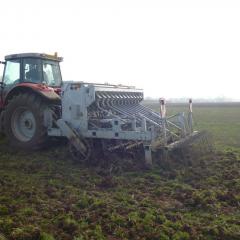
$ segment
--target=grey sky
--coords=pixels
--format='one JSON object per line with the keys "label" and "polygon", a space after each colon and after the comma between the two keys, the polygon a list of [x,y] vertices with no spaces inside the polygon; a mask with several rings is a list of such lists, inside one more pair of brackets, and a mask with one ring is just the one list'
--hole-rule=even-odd
{"label": "grey sky", "polygon": [[21,0],[10,0],[6,1],[0,0],[1,18],[0,58],[7,54],[21,52],[41,52],[52,53],[56,51],[65,58],[62,67],[63,76],[65,80],[79,80],[84,81],[118,83],[134,85],[145,89],[146,96],[159,97],[214,97],[223,96],[240,99],[239,90],[240,66],[240,1],[162,1],[124,1],[71,1],[43,0],[39,1]]}

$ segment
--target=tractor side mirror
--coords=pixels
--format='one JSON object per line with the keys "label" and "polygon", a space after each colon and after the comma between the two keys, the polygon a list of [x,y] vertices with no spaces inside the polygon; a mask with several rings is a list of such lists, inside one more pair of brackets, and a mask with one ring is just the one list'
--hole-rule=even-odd
{"label": "tractor side mirror", "polygon": [[[3,76],[0,75],[0,88],[3,88]],[[1,64],[5,65],[7,63],[3,61],[0,61],[0,65]]]}

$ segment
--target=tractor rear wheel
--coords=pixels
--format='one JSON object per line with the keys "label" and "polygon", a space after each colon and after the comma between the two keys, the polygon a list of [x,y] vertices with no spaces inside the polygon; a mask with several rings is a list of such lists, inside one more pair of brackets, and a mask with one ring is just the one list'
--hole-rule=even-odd
{"label": "tractor rear wheel", "polygon": [[41,97],[31,93],[25,93],[15,96],[11,99],[6,107],[4,117],[4,130],[7,137],[11,145],[17,148],[30,150],[39,148],[43,146],[47,139],[47,129],[44,125],[44,111],[48,108],[47,104]]}

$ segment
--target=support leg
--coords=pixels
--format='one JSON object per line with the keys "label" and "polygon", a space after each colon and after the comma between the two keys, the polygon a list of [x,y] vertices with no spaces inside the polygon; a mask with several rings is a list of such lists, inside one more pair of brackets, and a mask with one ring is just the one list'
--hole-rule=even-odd
{"label": "support leg", "polygon": [[145,163],[148,168],[151,168],[152,166],[152,153],[151,146],[149,145],[144,145],[145,159]]}

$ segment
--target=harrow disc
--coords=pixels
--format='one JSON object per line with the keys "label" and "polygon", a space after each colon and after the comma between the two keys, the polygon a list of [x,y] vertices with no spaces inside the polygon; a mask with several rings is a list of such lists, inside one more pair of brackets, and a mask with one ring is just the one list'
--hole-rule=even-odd
{"label": "harrow disc", "polygon": [[127,141],[115,140],[116,141],[108,140],[103,140],[102,142],[103,146],[104,158],[101,164],[102,167],[109,170],[109,173],[118,173],[123,172],[129,170],[138,170],[143,168],[145,162],[144,159],[144,153],[142,144],[140,141],[139,143],[131,141]]}

